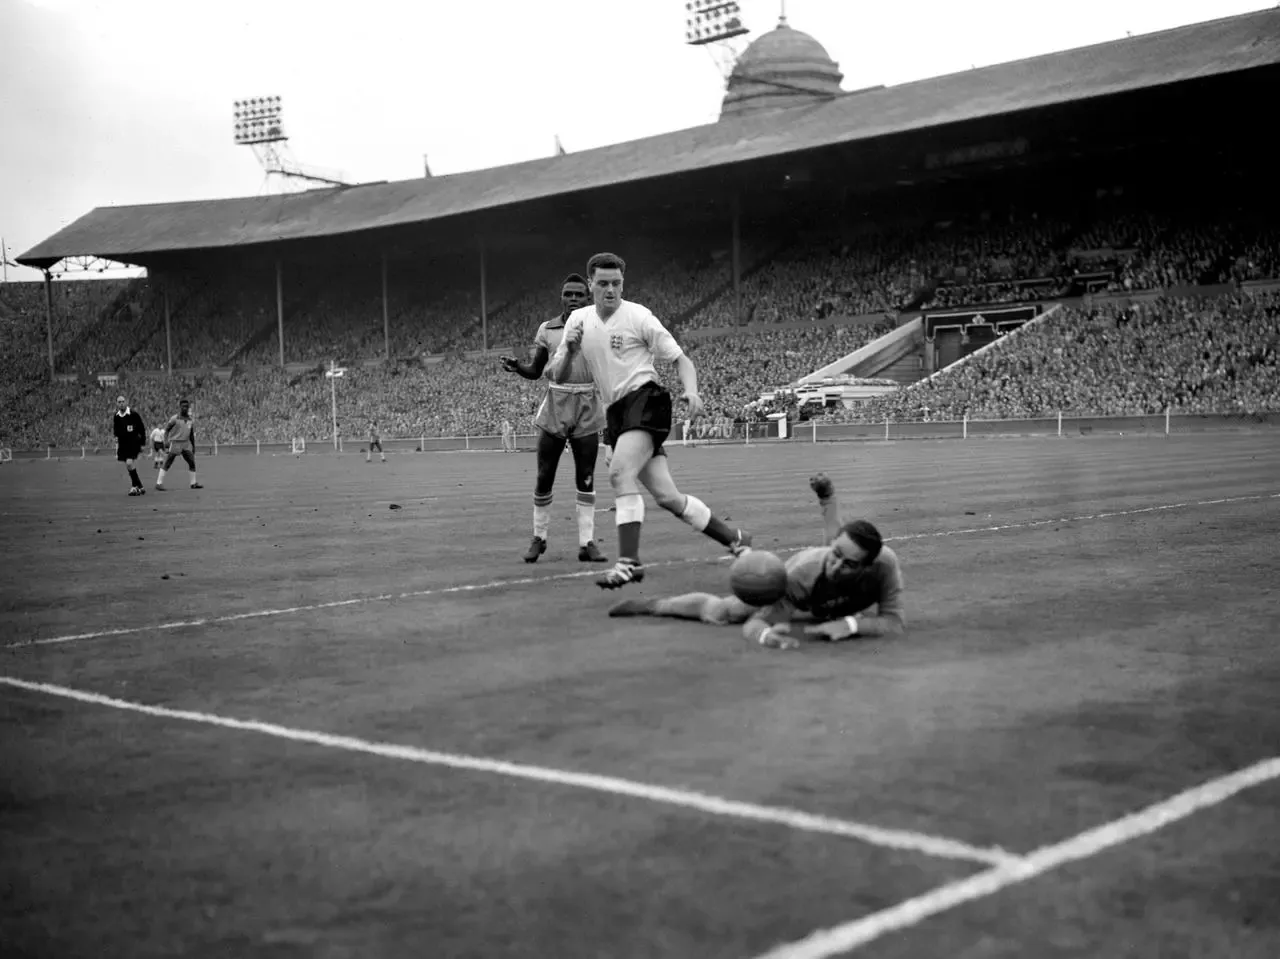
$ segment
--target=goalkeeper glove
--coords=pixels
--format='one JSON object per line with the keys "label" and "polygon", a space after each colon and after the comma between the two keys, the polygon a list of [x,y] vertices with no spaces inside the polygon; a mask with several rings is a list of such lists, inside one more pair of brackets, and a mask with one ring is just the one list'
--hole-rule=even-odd
{"label": "goalkeeper glove", "polygon": [[810,478],[809,485],[821,502],[828,500],[835,494],[834,485],[830,478],[824,473],[819,473]]}

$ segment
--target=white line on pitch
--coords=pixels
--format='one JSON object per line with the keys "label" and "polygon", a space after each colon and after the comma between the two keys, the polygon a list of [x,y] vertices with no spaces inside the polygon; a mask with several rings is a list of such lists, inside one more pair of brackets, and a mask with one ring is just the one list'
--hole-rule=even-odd
{"label": "white line on pitch", "polygon": [[1240,791],[1280,778],[1280,757],[1270,758],[1238,771],[1207,782],[1131,814],[970,877],[945,884],[929,892],[851,922],[815,932],[801,940],[776,947],[756,959],[824,959],[844,953],[898,930],[908,929],[937,914],[1032,879],[1068,863],[1086,859],[1104,851],[1156,831],[1205,808],[1221,803]]}
{"label": "white line on pitch", "polygon": [[648,784],[619,778],[372,741],[211,714],[147,705],[65,687],[0,676],[1,685],[151,716],[261,734],[287,740],[399,760],[492,774],[630,797],[720,816],[784,826],[795,830],[857,839],[872,845],[957,860],[1002,866],[1018,861],[1016,856],[998,848],[980,848],[955,840],[904,830],[889,829],[813,814],[794,809],[743,802],[694,791]]}
{"label": "white line on pitch", "polygon": [[[368,603],[467,593],[500,588],[540,584],[598,575],[598,569],[578,572],[484,582],[351,598],[340,600],[132,627],[126,627],[43,638],[21,640],[5,644],[0,649],[15,649],[137,634],[153,630],[168,630],[217,624],[359,605]],[[1280,498],[1280,493],[1250,495],[1198,501],[1192,501],[1050,519],[887,537],[887,543],[1034,528],[1049,525],[1102,519],[1187,508]],[[647,568],[664,567],[709,562],[726,562],[729,556],[688,558],[647,563]],[[806,546],[772,550],[778,553],[795,553]]]}

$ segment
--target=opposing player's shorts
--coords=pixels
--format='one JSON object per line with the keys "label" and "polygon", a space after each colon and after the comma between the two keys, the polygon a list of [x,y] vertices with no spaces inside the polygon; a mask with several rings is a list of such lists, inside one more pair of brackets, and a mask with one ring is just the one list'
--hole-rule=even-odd
{"label": "opposing player's shorts", "polygon": [[124,462],[137,459],[141,456],[144,447],[134,446],[126,446],[118,445],[117,450],[117,458],[118,462]]}
{"label": "opposing player's shorts", "polygon": [[653,436],[654,455],[666,455],[662,445],[670,433],[672,425],[672,400],[669,392],[658,383],[650,381],[620,398],[607,408],[606,444],[616,446],[617,439],[624,433],[636,430],[646,431]]}
{"label": "opposing player's shorts", "polygon": [[374,451],[383,452],[382,446],[379,440],[371,440],[369,446],[369,451],[372,452]]}
{"label": "opposing player's shorts", "polygon": [[164,451],[165,445],[163,441],[153,441],[152,444],[153,452],[159,453]]}
{"label": "opposing player's shorts", "polygon": [[169,455],[172,456],[194,454],[194,445],[189,441],[174,441],[169,444]]}
{"label": "opposing player's shorts", "polygon": [[567,438],[589,435],[600,431],[606,424],[601,402],[593,385],[587,390],[551,386],[535,414],[534,423],[536,427],[553,436]]}

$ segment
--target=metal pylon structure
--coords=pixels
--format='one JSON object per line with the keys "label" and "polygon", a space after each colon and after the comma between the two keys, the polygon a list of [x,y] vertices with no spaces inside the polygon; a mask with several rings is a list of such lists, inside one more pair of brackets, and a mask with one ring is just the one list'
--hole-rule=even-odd
{"label": "metal pylon structure", "polygon": [[305,166],[293,157],[283,123],[281,97],[273,96],[235,101],[235,143],[250,146],[265,174],[263,192],[297,192],[319,186],[350,186],[338,172]]}

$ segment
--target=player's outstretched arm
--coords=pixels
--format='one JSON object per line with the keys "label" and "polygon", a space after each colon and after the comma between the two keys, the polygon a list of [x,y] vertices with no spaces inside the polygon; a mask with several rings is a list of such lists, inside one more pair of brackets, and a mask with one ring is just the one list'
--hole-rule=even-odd
{"label": "player's outstretched arm", "polygon": [[749,642],[773,648],[788,649],[798,648],[799,642],[797,638],[791,635],[790,614],[791,610],[789,605],[784,601],[757,611],[743,625],[743,635]]}
{"label": "player's outstretched arm", "polygon": [[903,584],[901,572],[895,563],[884,583],[881,596],[877,603],[877,616],[863,614],[858,617],[859,635],[874,636],[895,636],[904,634],[906,630],[906,619],[903,601]]}
{"label": "player's outstretched arm", "polygon": [[536,344],[530,347],[524,360],[520,360],[514,357],[505,357],[502,361],[503,371],[515,373],[528,380],[536,380],[542,375],[550,360],[550,355],[546,347]]}
{"label": "player's outstretched arm", "polygon": [[825,473],[819,473],[810,478],[810,486],[818,498],[823,521],[825,542],[830,543],[838,536],[841,525],[839,514],[839,507],[833,483]]}

